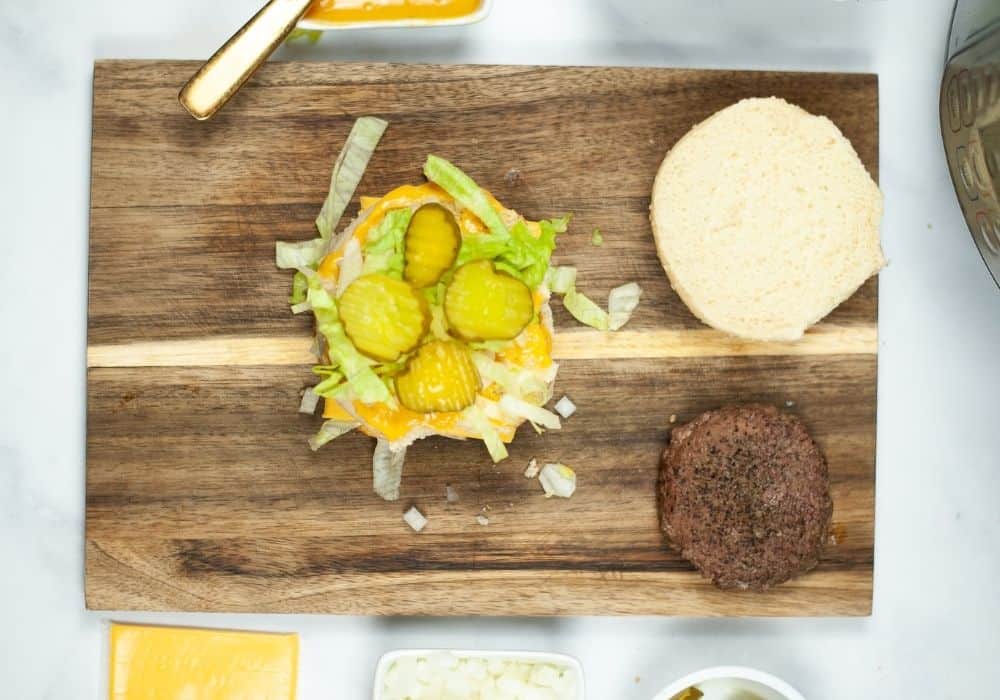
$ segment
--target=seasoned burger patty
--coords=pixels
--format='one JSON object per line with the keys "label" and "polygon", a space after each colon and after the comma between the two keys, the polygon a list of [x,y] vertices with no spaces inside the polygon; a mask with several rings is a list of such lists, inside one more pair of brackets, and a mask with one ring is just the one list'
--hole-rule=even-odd
{"label": "seasoned burger patty", "polygon": [[669,543],[719,587],[762,590],[812,569],[818,562],[821,547],[826,538],[832,512],[826,461],[799,417],[780,412],[772,406],[748,405],[724,408],[704,413],[685,425],[674,428],[661,462],[661,525]]}

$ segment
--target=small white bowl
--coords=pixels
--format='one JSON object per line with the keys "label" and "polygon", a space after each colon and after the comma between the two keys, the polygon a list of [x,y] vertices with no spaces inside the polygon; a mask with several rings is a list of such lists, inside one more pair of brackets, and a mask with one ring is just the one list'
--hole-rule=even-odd
{"label": "small white bowl", "polygon": [[[690,674],[672,684],[655,696],[654,700],[669,700],[684,690],[707,682],[732,681],[732,690],[746,690],[759,696],[764,700],[805,700],[801,694],[787,683],[765,672],[745,667],[721,666],[706,669]],[[706,692],[706,700],[710,700],[709,696]]]}
{"label": "small white bowl", "polygon": [[461,17],[442,19],[384,20],[374,21],[342,22],[338,23],[307,19],[301,20],[297,25],[299,29],[314,31],[329,31],[345,29],[407,27],[426,27],[470,25],[481,21],[488,16],[492,8],[493,0],[482,0],[480,7],[477,11]]}
{"label": "small white bowl", "polygon": [[473,658],[488,661],[494,659],[527,663],[548,664],[567,668],[577,677],[577,700],[585,700],[584,679],[583,670],[579,661],[573,657],[561,654],[544,652],[514,651],[488,651],[429,649],[404,649],[388,652],[381,657],[376,668],[373,700],[383,700],[382,690],[384,686],[386,674],[393,664],[400,659],[410,657],[423,657],[443,653],[449,653],[461,659]]}

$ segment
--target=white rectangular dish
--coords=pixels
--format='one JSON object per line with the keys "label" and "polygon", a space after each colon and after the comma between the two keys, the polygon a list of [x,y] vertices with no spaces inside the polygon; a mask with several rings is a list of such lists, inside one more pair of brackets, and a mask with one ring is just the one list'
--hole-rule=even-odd
{"label": "white rectangular dish", "polygon": [[403,659],[427,657],[443,654],[450,654],[460,660],[475,659],[486,661],[497,660],[522,663],[551,665],[563,668],[575,677],[576,685],[576,694],[573,700],[584,700],[585,696],[583,669],[579,661],[573,657],[557,653],[522,651],[487,651],[432,649],[403,649],[386,653],[380,659],[376,668],[372,700],[387,700],[383,691],[388,673],[395,663]]}
{"label": "white rectangular dish", "polygon": [[300,20],[297,26],[301,29],[311,31],[329,31],[347,29],[369,28],[416,27],[457,26],[475,24],[485,19],[492,10],[493,0],[482,0],[479,9],[472,13],[459,17],[443,19],[382,20],[349,22],[327,22],[311,19]]}

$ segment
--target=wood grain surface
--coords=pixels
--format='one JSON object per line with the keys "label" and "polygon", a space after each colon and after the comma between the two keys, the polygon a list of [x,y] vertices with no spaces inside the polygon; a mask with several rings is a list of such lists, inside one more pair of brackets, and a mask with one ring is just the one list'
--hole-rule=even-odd
{"label": "wood grain surface", "polygon": [[[832,119],[853,143],[866,167],[877,177],[877,80],[869,75],[608,68],[319,64],[269,64],[213,122],[196,123],[177,105],[176,94],[196,63],[110,61],[95,66],[89,295],[86,598],[89,608],[118,609],[452,615],[671,614],[696,615],[867,615],[871,609],[873,556],[877,282],[873,279],[797,344],[746,343],[703,327],[672,292],[656,258],[647,217],[651,183],[662,156],[691,126],[742,97],[778,95]],[[356,116],[379,115],[391,123],[358,192],[379,195],[397,185],[421,180],[421,165],[429,151],[453,159],[507,205],[534,219],[573,213],[571,233],[561,237],[555,261],[578,266],[580,285],[597,299],[622,281],[637,280],[645,290],[642,304],[624,333],[604,334],[580,328],[556,301],[557,395],[570,395],[580,409],[558,432],[519,431],[508,461],[493,466],[481,443],[428,438],[409,449],[400,503],[384,503],[371,492],[371,439],[352,434],[313,454],[305,443],[321,419],[296,413],[300,391],[310,383],[309,319],[288,313],[289,276],[273,265],[274,241],[309,238],[329,181],[329,169]],[[753,401],[770,402],[802,415],[829,460],[835,510],[831,537],[818,570],[766,593],[718,592],[662,543],[657,524],[655,482],[672,415],[679,423],[719,405]],[[530,457],[573,464],[580,487],[572,500],[549,500],[521,472]],[[400,517],[414,503],[431,521],[422,535],[412,534]],[[599,226],[605,236],[602,248],[591,247],[589,232]],[[448,484],[460,494],[458,503],[445,502]]]}

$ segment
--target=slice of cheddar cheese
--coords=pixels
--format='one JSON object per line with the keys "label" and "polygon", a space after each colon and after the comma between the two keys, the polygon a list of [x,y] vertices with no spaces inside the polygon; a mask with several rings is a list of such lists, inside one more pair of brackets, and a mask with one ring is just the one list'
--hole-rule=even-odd
{"label": "slice of cheddar cheese", "polygon": [[294,700],[296,693],[298,654],[298,637],[294,634],[259,633],[222,630],[164,627],[112,623],[110,634],[110,700]]}

